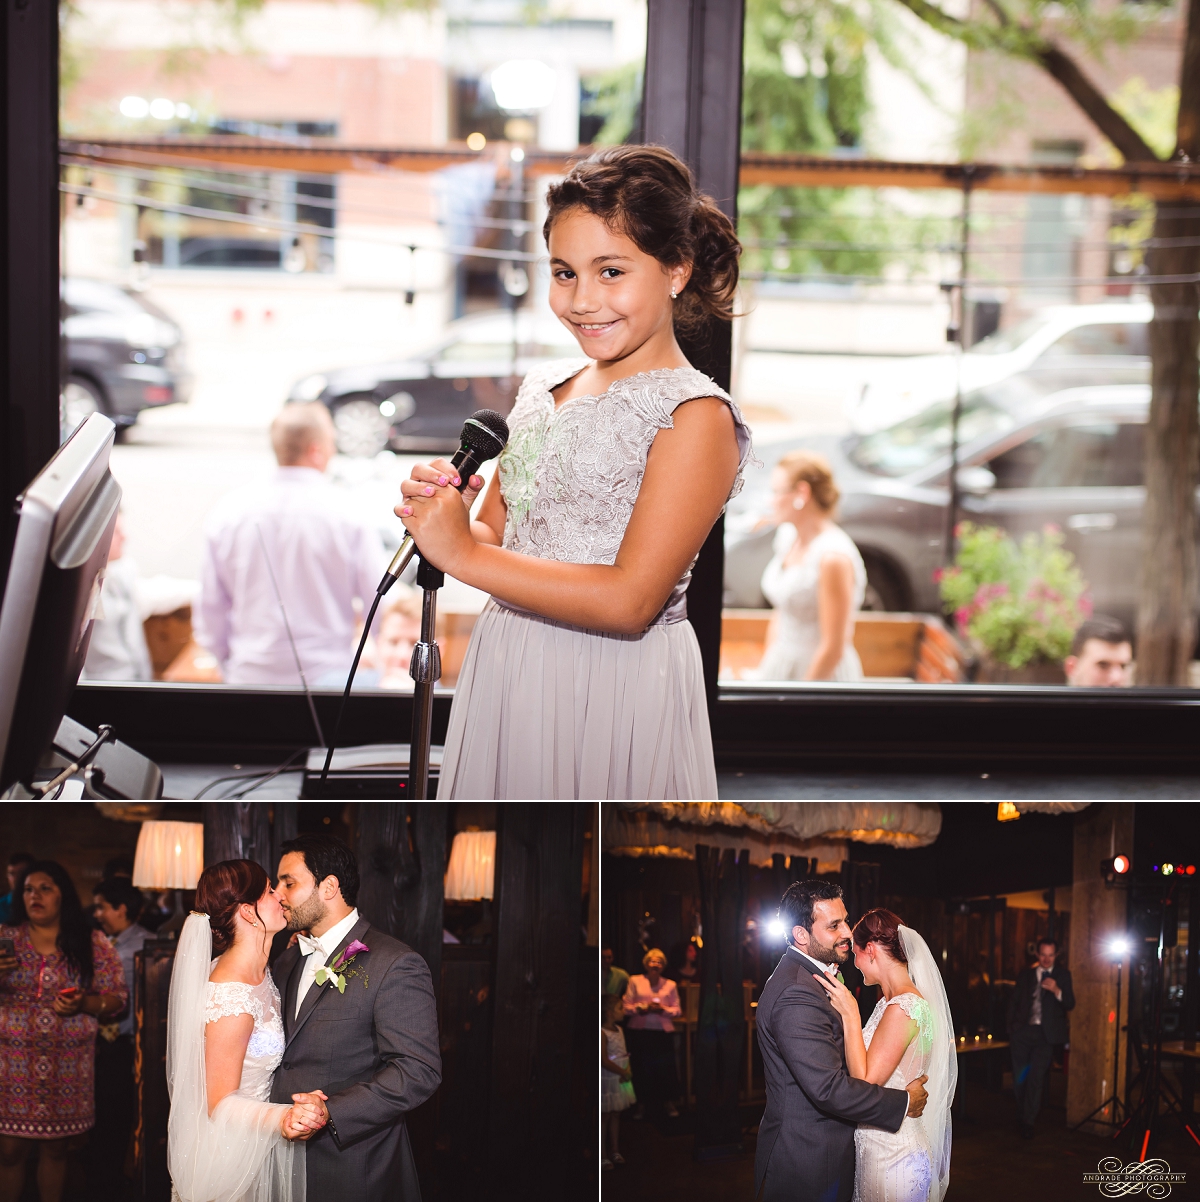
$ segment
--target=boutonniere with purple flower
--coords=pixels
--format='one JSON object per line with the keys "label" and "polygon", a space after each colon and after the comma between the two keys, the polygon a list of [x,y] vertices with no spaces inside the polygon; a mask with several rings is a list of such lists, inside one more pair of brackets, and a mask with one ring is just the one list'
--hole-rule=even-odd
{"label": "boutonniere with purple flower", "polygon": [[[338,956],[332,965],[318,968],[314,977],[316,985],[321,986],[327,981],[333,982],[340,993],[345,993],[347,980],[360,975],[358,968],[352,966],[359,952],[369,952],[370,948],[359,940],[353,940]],[[369,979],[367,973],[362,972],[364,989],[369,985]]]}

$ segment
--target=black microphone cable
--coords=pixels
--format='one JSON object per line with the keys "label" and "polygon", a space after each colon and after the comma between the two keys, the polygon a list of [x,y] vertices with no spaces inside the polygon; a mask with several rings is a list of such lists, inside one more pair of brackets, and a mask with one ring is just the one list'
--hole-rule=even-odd
{"label": "black microphone cable", "polygon": [[[505,419],[495,411],[484,409],[475,412],[464,424],[460,436],[460,445],[451,461],[453,466],[461,471],[458,492],[466,491],[470,477],[481,464],[499,455],[507,443],[509,431]],[[369,609],[340,703],[332,737],[328,745],[320,779],[325,783],[339,738],[344,712],[377,609],[382,599],[400,577],[417,549],[411,535],[406,535],[382,579]]]}

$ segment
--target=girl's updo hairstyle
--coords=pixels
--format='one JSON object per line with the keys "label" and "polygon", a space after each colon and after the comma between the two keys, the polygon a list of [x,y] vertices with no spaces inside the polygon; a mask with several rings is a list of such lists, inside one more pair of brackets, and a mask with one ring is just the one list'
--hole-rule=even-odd
{"label": "girl's updo hairstyle", "polygon": [[696,329],[707,316],[730,321],[739,277],[738,258],[742,250],[732,223],[708,196],[697,191],[689,168],[667,148],[650,145],[624,145],[604,149],[575,164],[561,182],[550,187],[547,193],[548,214],[542,231],[548,246],[550,231],[557,217],[577,207],[598,216],[612,229],[628,236],[641,251],[669,268],[690,263],[691,277],[674,303],[674,325],[684,333]]}
{"label": "girl's updo hairstyle", "polygon": [[855,946],[861,950],[871,941],[885,949],[890,956],[899,963],[907,964],[907,959],[899,933],[899,928],[903,923],[902,919],[893,912],[882,908],[875,908],[867,912],[853,928],[853,939]]}
{"label": "girl's updo hairstyle", "polygon": [[257,916],[257,903],[266,891],[270,882],[266,871],[255,861],[241,859],[219,862],[205,869],[198,881],[195,900],[196,909],[209,915],[214,954],[222,954],[233,944],[236,927],[236,913],[241,904],[253,905]]}
{"label": "girl's updo hairstyle", "polygon": [[829,462],[820,454],[803,450],[797,450],[784,455],[776,465],[787,477],[790,489],[794,490],[802,480],[809,484],[813,501],[823,512],[831,512],[836,506],[840,496]]}

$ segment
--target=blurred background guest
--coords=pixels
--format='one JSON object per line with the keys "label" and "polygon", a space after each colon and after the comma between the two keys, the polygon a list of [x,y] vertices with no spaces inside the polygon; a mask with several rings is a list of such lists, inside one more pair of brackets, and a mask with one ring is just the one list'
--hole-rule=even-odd
{"label": "blurred background guest", "polygon": [[630,1061],[620,1024],[625,1017],[621,995],[606,992],[602,997],[601,1083],[602,1087],[601,1103],[604,1131],[604,1146],[602,1150],[602,1169],[611,1169],[616,1164],[625,1164],[624,1158],[619,1149],[619,1114],[634,1105],[636,1098],[631,1079]]}
{"label": "blurred background guest", "polygon": [[[384,611],[378,623],[378,633],[373,647],[365,654],[355,679],[355,688],[413,689],[413,682],[409,671],[413,649],[420,638],[422,605],[421,593],[402,582],[396,586],[396,596]],[[321,687],[345,688],[345,671],[324,674],[317,682]]]}
{"label": "blurred background guest", "polygon": [[1054,939],[1045,938],[1038,941],[1036,963],[1018,973],[1011,997],[1008,1024],[1012,1060],[1013,1082],[1022,1136],[1032,1139],[1055,1046],[1065,1044],[1068,1038],[1067,1014],[1075,1005],[1071,973],[1057,962],[1058,945]]}
{"label": "blurred background guest", "polygon": [[832,520],[839,496],[828,462],[820,455],[801,450],[784,455],[772,474],[774,516],[779,525],[774,554],[762,576],[762,591],[774,609],[766,651],[757,669],[746,675],[761,680],[862,680],[862,666],[853,644],[855,621],[866,594],[866,569],[856,545]]}
{"label": "blurred background guest", "polygon": [[1102,615],[1097,615],[1080,625],[1073,639],[1071,652],[1062,664],[1069,685],[1077,687],[1130,687],[1132,683],[1132,670],[1133,656],[1131,639],[1123,624],[1116,619]]}
{"label": "blurred background guest", "polygon": [[128,1000],[121,962],[103,934],[91,927],[70,877],[59,863],[43,859],[30,864],[9,925],[0,926],[0,948],[0,1202],[18,1202],[32,1143],[38,1147],[37,1186],[41,1202],[60,1202],[68,1154],[95,1123],[94,1062],[98,1018],[112,1018],[124,1010]]}
{"label": "blurred background guest", "polygon": [[626,971],[613,965],[614,956],[611,948],[603,948],[602,953],[602,994],[609,995],[624,996],[630,977]]}
{"label": "blurred background guest", "polygon": [[699,946],[695,936],[678,948],[674,961],[674,967],[670,974],[679,985],[695,983],[699,984],[700,978]]}
{"label": "blurred background guest", "polygon": [[34,862],[34,858],[30,853],[18,851],[10,855],[7,866],[7,876],[8,892],[0,897],[0,924],[11,924],[14,902],[21,889],[23,877],[29,866]]}
{"label": "blurred background guest", "polygon": [[103,616],[94,622],[83,674],[84,678],[104,680],[152,680],[153,674],[137,593],[137,568],[135,562],[124,555],[125,533],[122,515],[118,513],[101,594]]}
{"label": "blurred background guest", "polygon": [[343,682],[351,664],[357,619],[372,598],[388,561],[377,531],[359,517],[324,475],[335,453],[334,426],[324,404],[288,404],[273,421],[269,432],[279,468],[270,482],[232,493],[217,505],[207,523],[196,639],[218,659],[225,682],[300,685],[303,678],[311,686],[327,673],[340,674]]}
{"label": "blurred background guest", "polygon": [[660,1107],[669,1118],[679,1117],[674,1100],[678,1093],[673,1034],[675,1029],[672,1020],[681,1016],[681,1008],[676,984],[666,977],[667,957],[660,949],[651,949],[643,957],[644,974],[631,975],[623,999],[627,1017],[626,1028],[635,1089],[639,1105],[634,1117],[640,1117],[643,1106]]}
{"label": "blurred background guest", "polygon": [[117,1201],[125,1194],[124,1167],[133,1126],[136,1103],[134,1060],[135,1013],[133,1005],[135,970],[134,957],[152,933],[138,923],[145,899],[127,878],[116,877],[102,881],[94,890],[93,914],[120,959],[129,1002],[115,1023],[102,1022],[97,1034],[95,1068],[96,1123],[91,1135],[92,1196]]}

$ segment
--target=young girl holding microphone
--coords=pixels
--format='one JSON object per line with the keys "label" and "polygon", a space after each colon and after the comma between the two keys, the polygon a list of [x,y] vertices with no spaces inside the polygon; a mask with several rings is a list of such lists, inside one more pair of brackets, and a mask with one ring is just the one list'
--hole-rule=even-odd
{"label": "young girl holding microphone", "polygon": [[483,482],[474,476],[463,495],[455,491],[455,470],[445,459],[414,468],[396,511],[429,561],[453,576],[492,595],[475,628],[456,688],[439,784],[439,798],[548,799],[716,799],[716,781],[698,642],[686,617],[686,592],[695,558],[718,515],[739,486],[750,447],[750,434],[734,401],[708,377],[689,366],[675,333],[710,316],[730,318],[741,250],[730,220],[695,189],[688,169],[668,150],[651,146],[621,146],[592,155],[549,190],[545,233],[550,256],[550,305],[587,356],[545,364],[526,375],[509,418],[510,439],[474,522],[469,510]]}

